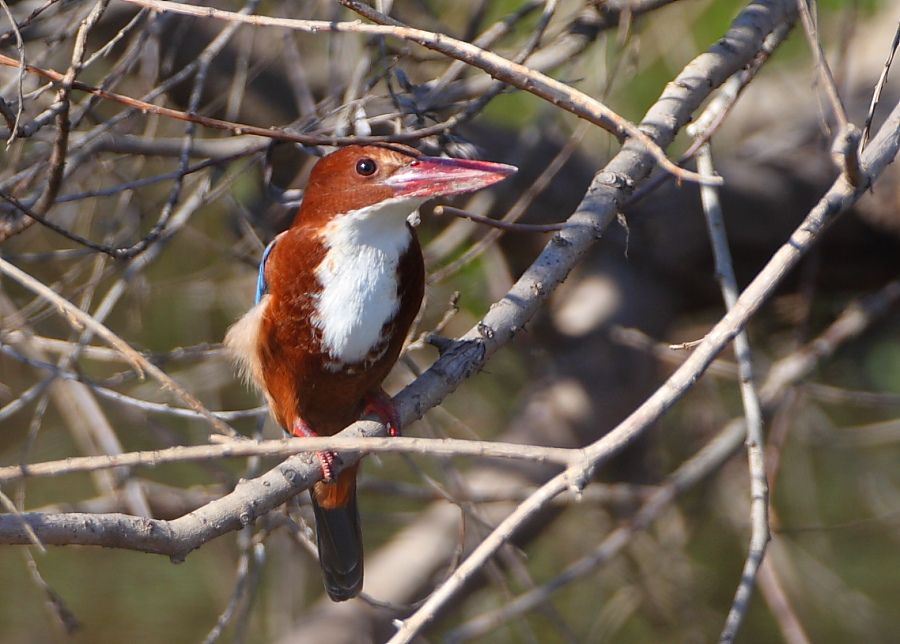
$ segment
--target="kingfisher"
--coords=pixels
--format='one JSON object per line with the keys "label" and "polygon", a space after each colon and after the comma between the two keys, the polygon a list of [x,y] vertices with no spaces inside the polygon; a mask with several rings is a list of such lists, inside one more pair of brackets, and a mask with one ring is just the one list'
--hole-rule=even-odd
{"label": "kingfisher", "polygon": [[[407,334],[419,310],[424,295],[424,261],[410,217],[426,199],[473,191],[493,184],[516,172],[515,166],[484,161],[425,156],[413,148],[401,145],[349,145],[321,158],[312,169],[301,205],[291,226],[273,239],[264,251],[258,274],[255,305],[229,329],[225,341],[245,379],[265,393],[273,419],[290,435],[301,437],[333,435],[370,412],[379,417],[394,437],[400,432],[398,416],[381,384],[397,360]],[[332,601],[343,601],[359,595],[363,582],[363,549],[356,495],[357,463],[334,476],[337,456],[332,452],[317,452],[323,476],[310,491],[315,518],[318,552],[326,590]]]}

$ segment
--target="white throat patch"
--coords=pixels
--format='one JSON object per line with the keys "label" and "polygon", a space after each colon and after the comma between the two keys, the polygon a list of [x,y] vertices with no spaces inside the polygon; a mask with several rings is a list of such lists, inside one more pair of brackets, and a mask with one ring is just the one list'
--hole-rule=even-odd
{"label": "white throat patch", "polygon": [[371,358],[370,352],[383,342],[382,331],[384,325],[395,317],[399,308],[397,268],[401,257],[409,247],[411,236],[405,219],[425,200],[397,198],[335,217],[324,229],[322,237],[328,251],[315,272],[322,289],[317,298],[313,323],[322,333],[323,348],[335,361],[327,366],[333,370]]}

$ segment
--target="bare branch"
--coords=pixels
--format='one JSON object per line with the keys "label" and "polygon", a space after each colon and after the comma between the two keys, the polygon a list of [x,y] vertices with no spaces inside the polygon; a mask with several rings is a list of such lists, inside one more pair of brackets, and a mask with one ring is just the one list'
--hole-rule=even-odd
{"label": "bare branch", "polygon": [[[561,231],[502,301],[397,399],[398,410],[404,425],[422,414],[483,365],[487,358],[511,339],[587,249],[613,217],[619,201],[635,181],[650,172],[652,156],[628,145],[597,177],[584,202],[569,221],[577,226]],[[91,529],[72,535],[65,518],[35,517],[33,526],[46,544],[69,542],[124,547],[181,556],[208,540],[247,523],[309,485],[322,473],[308,457],[296,456],[256,480],[241,482],[233,493],[173,522],[142,522],[118,514],[90,522]],[[689,65],[650,112],[643,125],[666,144],[709,92],[753,56],[767,34],[788,15],[782,4],[759,2],[738,18],[722,45],[718,45]],[[562,474],[526,502],[502,525],[513,526],[571,484],[578,484],[587,473],[634,437],[649,422],[687,388],[685,384],[670,397],[657,395],[629,421],[592,448],[591,458],[584,464]],[[706,358],[710,360],[734,331],[737,315],[748,316],[754,309],[745,308],[724,319],[715,335],[699,348],[678,374],[694,373]],[[358,423],[348,430],[351,437],[363,431],[370,435],[381,429],[377,424]],[[509,534],[487,540],[477,552],[479,557],[493,551]],[[451,595],[446,586],[429,602],[439,601],[441,594]]]}
{"label": "bare branch", "polygon": [[813,51],[816,61],[816,67],[829,100],[834,115],[838,125],[838,130],[832,150],[836,158],[839,159],[838,166],[846,173],[851,185],[859,185],[864,179],[861,174],[858,154],[859,150],[860,132],[848,119],[843,103],[840,98],[834,78],[826,59],[817,35],[817,30],[808,6],[808,0],[797,0],[800,16],[809,45]]}
{"label": "bare branch", "polygon": [[[273,18],[261,16],[245,16],[217,9],[156,0],[124,0],[129,3],[160,11],[171,11],[188,15],[240,22],[261,26],[276,26],[312,33],[328,32],[391,35],[411,41],[478,67],[498,79],[543,98],[605,129],[620,138],[627,136],[640,142],[664,169],[684,180],[719,183],[718,179],[705,178],[678,167],[669,160],[659,145],[638,128],[595,99],[550,77],[470,44],[444,35],[407,27],[354,0],[343,0],[342,3],[369,19],[388,23],[379,25]],[[257,131],[245,130],[250,134]]]}
{"label": "bare branch", "polygon": [[291,438],[258,442],[247,440],[230,440],[222,444],[190,446],[179,446],[167,449],[98,456],[72,457],[63,460],[14,466],[0,467],[0,484],[32,477],[54,476],[126,466],[156,467],[163,464],[256,456],[288,456],[325,450],[347,452],[388,452],[413,453],[448,457],[465,455],[483,457],[527,460],[565,465],[581,458],[580,450],[491,442],[454,439],[437,439],[402,437],[391,438],[351,438],[331,437]]}
{"label": "bare branch", "polygon": [[[606,436],[585,449],[586,464],[572,466],[549,481],[505,519],[469,556],[446,582],[408,619],[404,621],[391,641],[395,644],[411,641],[434,617],[437,610],[456,594],[468,578],[487,561],[500,546],[508,541],[520,525],[552,498],[571,486],[581,487],[587,482],[593,471],[637,438],[687,391],[717,354],[738,332],[771,294],[788,270],[796,264],[826,227],[863,194],[865,188],[855,188],[840,177],[795,231],[788,243],[783,245],[746,289],[726,316],[714,326],[688,360],[642,405],[623,422]],[[895,109],[861,160],[865,175],[870,182],[894,159],[900,146],[900,104]]]}
{"label": "bare branch", "polygon": [[512,223],[501,220],[497,220],[479,215],[460,209],[448,206],[437,206],[434,211],[435,216],[448,215],[465,219],[494,228],[499,230],[528,233],[546,233],[558,231],[566,228],[569,224],[564,223],[554,224],[522,224]]}
{"label": "bare branch", "polygon": [[227,435],[237,435],[235,431],[205,408],[200,402],[158,367],[147,360],[123,340],[92,316],[83,311],[42,283],[0,257],[0,271],[56,306],[66,315],[69,322],[85,328],[98,335],[123,354],[142,377],[145,370],[166,389],[170,390],[195,411],[203,415],[216,430]]}
{"label": "bare branch", "polygon": [[648,529],[659,516],[681,495],[720,469],[723,464],[737,452],[746,435],[741,420],[730,424],[701,450],[672,473],[644,503],[629,521],[611,532],[604,538],[594,551],[571,564],[559,575],[540,586],[518,596],[501,608],[485,613],[453,630],[447,637],[448,642],[457,642],[486,635],[500,624],[515,618],[547,601],[550,596],[563,587],[588,574],[600,566],[608,562],[626,547],[635,533]]}
{"label": "bare branch", "polygon": [[893,61],[894,56],[900,44],[900,24],[898,24],[890,50],[883,67],[882,72],[876,85],[865,121],[861,147],[863,148],[868,144],[871,129],[872,121],[879,102],[883,89],[886,84],[889,71]]}
{"label": "bare branch", "polygon": [[[897,176],[882,167],[896,152],[897,111],[840,180],[821,150],[816,97],[799,95],[788,109],[765,91],[797,71],[797,61],[776,61],[776,73],[756,77],[797,19],[798,0],[749,0],[727,32],[698,57],[692,38],[664,39],[710,23],[707,10],[692,3],[669,7],[638,25],[634,18],[671,0],[526,1],[501,12],[487,0],[471,0],[472,16],[457,22],[444,8],[386,1],[325,3],[308,15],[325,21],[277,21],[297,13],[290,6],[256,17],[257,0],[236,3],[233,12],[152,0],[78,3],[38,0],[6,7],[14,23],[0,34],[11,58],[1,58],[0,137],[13,136],[0,177],[0,235],[6,240],[0,262],[0,370],[0,421],[18,451],[0,467],[0,485],[12,498],[0,514],[0,544],[75,544],[164,554],[178,560],[220,535],[235,539],[237,571],[208,620],[209,638],[245,638],[263,553],[274,561],[262,582],[279,585],[267,637],[336,641],[368,635],[384,641],[398,617],[399,642],[426,635],[427,624],[463,600],[466,615],[486,610],[477,586],[486,583],[492,610],[452,633],[484,633],[535,608],[565,640],[605,638],[616,627],[646,618],[639,594],[693,608],[694,601],[671,595],[687,578],[698,553],[685,549],[696,510],[674,502],[682,490],[717,470],[713,521],[730,520],[733,536],[751,531],[751,546],[726,633],[735,634],[765,543],[764,468],[751,452],[750,523],[741,468],[728,461],[746,427],[729,392],[752,379],[742,336],[749,320],[779,329],[757,339],[771,367],[757,402],[745,404],[750,425],[775,410],[766,457],[776,471],[792,424],[844,450],[897,439],[896,423],[885,422],[899,398],[854,378],[855,364],[832,385],[830,367],[808,383],[812,370],[857,336],[861,352],[881,341],[872,324],[900,301],[896,282],[851,306],[813,341],[824,311],[883,278],[885,257],[861,247],[872,233],[850,217],[802,266],[798,294],[784,278],[842,210],[855,203],[866,224],[895,228],[889,207]],[[520,236],[503,244],[471,220],[422,226],[430,287],[399,367],[387,382],[404,425],[433,410],[418,433],[476,440],[385,439],[379,424],[361,420],[339,436],[312,440],[261,441],[268,410],[239,387],[215,340],[248,301],[260,252],[294,215],[317,145],[423,139],[416,144],[429,154],[494,158],[521,166],[516,179],[437,213],[485,213],[508,224],[527,212],[548,237]],[[384,460],[407,465],[417,483],[401,483],[370,458],[358,489],[380,503],[360,507],[381,529],[369,546],[365,601],[331,604],[304,581],[312,543],[306,489],[320,478],[319,464],[306,451],[339,449],[341,469],[375,451],[417,455]],[[680,159],[700,176],[715,175],[705,156],[712,136],[730,145],[716,148],[738,275],[750,277],[771,259],[738,300],[732,278],[725,317],[702,275],[708,262],[696,189],[658,167],[685,124],[696,123]],[[630,542],[642,572],[669,555],[681,560],[657,585],[617,584],[598,616],[574,613],[552,593],[613,560]],[[858,113],[881,63],[895,24],[876,24],[879,38],[849,38],[862,13],[846,12],[841,68],[849,108]],[[659,459],[646,458],[641,478],[661,485],[595,484],[592,476],[639,436],[680,459],[703,462],[701,475],[658,473]],[[797,590],[783,548],[775,580],[762,566],[756,581],[784,631],[799,641],[809,603]],[[807,450],[789,465],[785,521],[822,530],[832,525],[795,500],[816,482],[804,472],[804,457],[819,471],[825,450]],[[631,109],[646,102],[645,78],[693,56],[638,125],[617,126],[598,99]],[[541,549],[558,516],[570,553],[548,577]],[[185,471],[199,488],[160,486],[137,475],[136,467],[154,467],[154,479]],[[706,599],[703,619],[682,629],[697,638],[720,628],[715,601]],[[882,489],[854,491],[878,522],[888,515]],[[210,418],[253,432],[254,440],[208,435]],[[693,458],[686,448],[712,436],[709,426],[726,427],[728,451],[709,443]],[[835,402],[867,415],[852,438]],[[590,515],[604,530],[594,544],[572,530]],[[851,135],[837,138],[840,168],[857,148]],[[834,249],[854,253],[853,274],[834,266]],[[161,391],[160,373],[203,407]],[[438,406],[461,384],[473,404]],[[433,284],[486,251],[455,283]],[[648,429],[663,417],[668,440],[657,444]],[[538,635],[518,619],[512,636],[537,641]],[[625,570],[617,566],[602,572],[600,593]],[[382,24],[345,21],[347,6]],[[824,47],[835,9],[825,8],[821,28]],[[886,471],[875,469],[863,483],[881,488]],[[656,521],[663,536],[635,533]],[[665,193],[632,207],[665,181]],[[626,458],[648,456],[643,440]],[[719,353],[734,339],[736,360]],[[696,383],[691,406],[677,403]],[[631,233],[608,228],[618,218]],[[595,123],[615,131],[621,147]],[[471,377],[491,364],[493,375]]]}
{"label": "bare branch", "polygon": [[[751,485],[751,536],[748,554],[732,606],[720,637],[720,642],[733,642],[749,607],[749,600],[755,585],[757,573],[763,561],[770,536],[768,512],[769,496],[763,449],[765,441],[763,414],[755,383],[753,360],[747,330],[743,329],[734,337],[734,349],[738,362],[741,395],[746,421],[746,439]],[[715,271],[727,310],[733,308],[737,303],[739,292],[730,252],[721,204],[717,190],[711,186],[701,186],[701,200],[715,259]],[[705,174],[712,174],[714,170],[710,145],[705,143],[699,150],[697,160],[698,166]]]}

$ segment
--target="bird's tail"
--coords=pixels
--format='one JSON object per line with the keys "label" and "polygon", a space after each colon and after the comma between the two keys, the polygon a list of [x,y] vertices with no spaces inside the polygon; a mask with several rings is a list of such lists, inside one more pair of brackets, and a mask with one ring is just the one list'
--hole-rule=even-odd
{"label": "bird's tail", "polygon": [[361,530],[356,498],[356,466],[341,473],[333,483],[318,483],[310,492],[316,521],[318,550],[326,590],[332,601],[345,601],[358,595],[363,585],[363,554]]}

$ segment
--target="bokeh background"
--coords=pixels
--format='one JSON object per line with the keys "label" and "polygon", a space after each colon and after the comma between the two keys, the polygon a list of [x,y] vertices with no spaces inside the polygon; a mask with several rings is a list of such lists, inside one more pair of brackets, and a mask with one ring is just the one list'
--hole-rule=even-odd
{"label": "bokeh background", "polygon": [[[895,165],[789,277],[748,328],[761,384],[778,361],[822,349],[822,334],[850,307],[881,307],[855,338],[840,339],[805,378],[773,393],[767,411],[774,537],[768,556],[775,575],[756,590],[739,642],[805,641],[830,642],[892,642],[900,631],[900,350],[896,279],[900,265],[900,176]],[[220,344],[227,327],[251,305],[260,250],[289,222],[315,155],[323,151],[187,125],[73,91],[66,177],[46,217],[61,227],[98,243],[129,247],[165,222],[163,235],[133,259],[118,261],[25,220],[14,208],[0,203],[1,255],[92,314],[109,307],[105,323],[214,410],[251,410],[233,425],[246,435],[279,436],[255,395],[238,381]],[[382,641],[396,618],[427,594],[521,497],[555,471],[542,466],[387,455],[365,461],[360,502],[369,564],[366,589],[376,602],[327,603],[310,548],[306,496],[248,530],[212,541],[176,565],[157,555],[93,548],[0,546],[0,642],[205,642],[225,610],[222,641]],[[666,345],[699,339],[723,313],[696,188],[663,180],[625,213],[518,338],[406,434],[577,446],[598,439],[646,398],[687,354]],[[86,37],[86,58],[106,49],[78,74],[79,81],[138,98],[164,86],[153,103],[242,123],[330,134],[386,133],[435,123],[462,111],[486,92],[485,75],[466,69],[440,92],[433,87],[452,61],[401,41],[349,34],[301,34],[272,28],[230,28],[223,22],[152,13],[113,0]],[[485,642],[706,642],[717,638],[739,579],[750,533],[747,460],[739,451],[610,556],[529,612],[474,637]],[[176,406],[154,381],[138,381],[123,360],[95,340],[79,351],[78,334],[52,306],[6,279],[0,281],[0,465],[45,461],[75,455],[206,443],[210,426],[136,401]],[[838,174],[828,152],[833,126],[806,41],[796,27],[751,83],[712,140],[735,264],[741,285],[752,278]],[[601,471],[580,500],[566,496],[533,523],[429,630],[429,641],[461,641],[471,620],[550,580],[631,520],[647,495],[742,412],[733,357],[729,352],[645,438]],[[567,54],[546,70],[636,121],[689,61],[719,39],[746,3],[733,0],[680,0],[646,11],[617,11],[624,3],[561,0],[555,7],[534,56]],[[529,224],[562,221],[578,203],[592,177],[619,148],[613,137],[528,94],[506,90],[449,132],[419,142],[422,148],[512,163],[522,168],[514,180],[453,204],[497,217],[516,209]],[[419,229],[431,277],[418,332],[463,333],[502,295],[550,237],[544,233],[508,233],[486,244],[487,228],[432,215],[427,205]],[[24,510],[138,513],[144,506],[158,518],[177,517],[276,463],[255,458],[31,480],[2,490]],[[851,119],[861,125],[900,18],[894,1],[819,1],[819,31]],[[404,23],[469,40],[504,18],[512,25],[490,48],[511,57],[521,52],[540,23],[544,2],[384,2]],[[39,200],[58,128],[52,114],[56,90],[31,73],[23,79],[22,134],[0,151],[0,191],[32,206]],[[13,1],[0,19],[0,54],[20,57],[10,15],[20,24],[21,51],[33,66],[66,71],[79,27],[94,2]],[[336,2],[248,2],[256,13],[293,18],[356,19]],[[394,393],[436,358],[436,350],[418,341],[399,364],[386,388]],[[10,115],[18,109],[18,73],[3,67],[0,94]],[[874,124],[896,104],[900,86],[894,69]],[[675,159],[691,142],[683,134],[668,152]],[[228,0],[215,6],[236,11],[246,5]]]}

